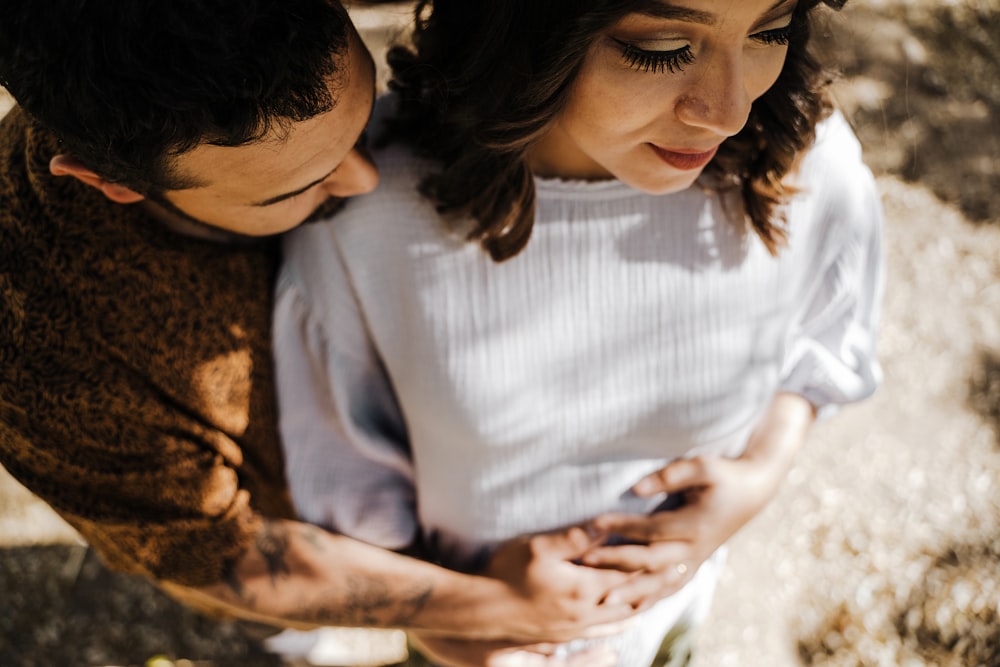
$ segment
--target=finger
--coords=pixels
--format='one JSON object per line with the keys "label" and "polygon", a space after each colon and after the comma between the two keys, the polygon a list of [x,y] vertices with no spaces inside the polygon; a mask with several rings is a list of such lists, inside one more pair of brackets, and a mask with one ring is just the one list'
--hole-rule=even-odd
{"label": "finger", "polygon": [[557,645],[540,644],[527,648],[521,648],[502,651],[488,657],[485,663],[487,667],[561,667],[564,663],[562,657],[556,655]]}
{"label": "finger", "polygon": [[594,546],[603,542],[606,536],[598,531],[588,531],[578,525],[561,531],[539,535],[532,538],[532,549],[535,556],[544,555],[563,560],[572,561],[577,559]]}
{"label": "finger", "polygon": [[591,522],[596,530],[618,538],[642,544],[669,541],[690,541],[696,534],[698,506],[686,506],[677,510],[649,515],[641,515],[610,513],[597,517]]}
{"label": "finger", "polygon": [[618,655],[614,650],[607,646],[601,646],[590,648],[573,654],[564,660],[565,667],[616,667],[618,664]]}
{"label": "finger", "polygon": [[585,564],[592,567],[610,569],[623,572],[654,572],[666,569],[677,563],[690,558],[690,545],[686,542],[660,542],[646,546],[634,546],[630,545],[598,548],[591,551],[584,558]]}
{"label": "finger", "polygon": [[641,611],[661,600],[679,591],[693,576],[692,568],[681,562],[674,567],[669,568],[662,572],[645,574],[637,576],[611,594],[632,604],[637,611]]}
{"label": "finger", "polygon": [[452,667],[490,664],[492,655],[499,655],[503,651],[520,648],[520,645],[505,641],[471,641],[462,639],[446,638],[440,638],[411,634],[409,638],[412,645],[425,657],[437,664],[448,665]]}
{"label": "finger", "polygon": [[709,475],[709,468],[703,458],[693,458],[689,459],[677,459],[661,469],[652,473],[638,482],[632,489],[639,496],[650,496],[662,493],[677,493],[689,489],[706,485],[710,482]]}
{"label": "finger", "polygon": [[616,591],[628,584],[628,580],[622,580],[617,586],[607,590],[594,611],[587,616],[594,624],[589,626],[579,635],[588,638],[598,638],[617,633],[619,624],[628,620],[636,614],[636,607],[633,601],[622,595],[616,595]]}
{"label": "finger", "polygon": [[559,647],[554,647],[544,650],[539,647],[535,647],[531,650],[513,650],[505,651],[490,657],[486,663],[487,667],[614,667],[617,663],[617,655],[609,646],[597,646],[575,651],[569,654],[560,653]]}
{"label": "finger", "polygon": [[489,667],[546,667],[548,657],[531,651],[519,650],[509,651],[493,656],[485,663]]}

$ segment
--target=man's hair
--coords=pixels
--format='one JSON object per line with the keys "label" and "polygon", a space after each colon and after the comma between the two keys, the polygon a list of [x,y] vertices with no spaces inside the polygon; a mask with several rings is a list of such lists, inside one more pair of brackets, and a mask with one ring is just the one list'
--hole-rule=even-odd
{"label": "man's hair", "polygon": [[331,109],[336,102],[329,89],[335,82],[341,55],[346,53],[350,20],[338,0],[4,0],[0,5],[0,80],[30,117],[56,134],[69,153],[107,180],[122,183],[145,194],[196,185],[173,171],[171,158],[203,143],[235,147],[252,143]]}
{"label": "man's hair", "polygon": [[[591,45],[600,32],[650,0],[494,0],[488,3],[465,0],[421,0],[412,50],[397,46],[388,57],[394,73],[390,85],[400,96],[400,110],[391,134],[412,141],[420,153],[437,161],[442,170],[425,178],[420,189],[445,214],[474,219],[476,224],[468,239],[478,241],[498,262],[516,255],[528,242],[534,219],[534,182],[524,153],[558,115]],[[799,153],[813,142],[816,124],[830,111],[823,90],[830,79],[806,49],[810,38],[810,14],[820,3],[839,9],[847,0],[800,0],[794,13],[787,58],[777,83],[753,104],[749,121],[739,134],[725,141],[705,173],[739,190],[748,223],[773,255],[785,243],[786,233],[774,210],[791,194],[781,180],[792,168]]]}

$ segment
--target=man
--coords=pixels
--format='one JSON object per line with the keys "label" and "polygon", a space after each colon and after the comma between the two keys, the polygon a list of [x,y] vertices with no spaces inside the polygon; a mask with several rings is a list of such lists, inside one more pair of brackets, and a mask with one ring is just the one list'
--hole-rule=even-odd
{"label": "man", "polygon": [[0,9],[0,81],[19,101],[0,126],[0,463],[71,523],[113,569],[146,576],[191,606],[291,628],[324,625],[400,627],[471,639],[558,640],[631,614],[634,600],[616,601],[607,591],[635,577],[571,564],[592,542],[581,530],[517,541],[503,550],[491,577],[460,574],[297,522],[286,492],[277,436],[270,351],[271,289],[278,258],[274,235],[335,210],[339,199],[372,191],[379,177],[359,142],[373,103],[373,63],[341,5],[328,0],[8,1]]}

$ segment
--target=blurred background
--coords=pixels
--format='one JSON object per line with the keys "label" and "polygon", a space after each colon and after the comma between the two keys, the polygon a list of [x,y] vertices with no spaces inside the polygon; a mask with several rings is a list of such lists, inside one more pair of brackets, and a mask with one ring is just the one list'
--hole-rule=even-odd
{"label": "blurred background", "polygon": [[[884,198],[888,279],[880,347],[886,378],[877,396],[819,424],[779,498],[734,539],[712,615],[697,637],[696,667],[901,666],[967,667],[1000,665],[1000,232],[1000,0],[852,0],[820,30],[820,50],[841,70],[835,96],[860,137]],[[211,623],[175,605],[143,581],[108,572],[68,526],[0,469],[0,665],[5,666],[282,666],[236,625]],[[326,664],[357,666],[393,662],[402,650],[396,633],[336,632]],[[381,66],[385,45],[404,33],[411,5],[400,3],[350,10]],[[0,90],[0,114],[11,104]]]}

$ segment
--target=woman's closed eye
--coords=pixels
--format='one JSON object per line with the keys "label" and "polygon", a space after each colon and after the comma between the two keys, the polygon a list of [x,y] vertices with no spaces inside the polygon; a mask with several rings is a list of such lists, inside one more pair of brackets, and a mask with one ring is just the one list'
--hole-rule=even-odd
{"label": "woman's closed eye", "polygon": [[647,50],[630,43],[615,39],[621,50],[624,62],[633,69],[643,72],[663,73],[667,72],[674,73],[683,71],[684,66],[692,64],[694,60],[694,55],[689,44],[676,49],[666,50]]}
{"label": "woman's closed eye", "polygon": [[751,35],[751,39],[763,45],[770,46],[785,46],[789,45],[792,29],[791,23],[783,27],[766,30]]}
{"label": "woman's closed eye", "polygon": [[[671,49],[651,49],[618,39],[614,39],[621,52],[622,58],[627,66],[640,72],[663,73],[675,73],[682,72],[685,66],[695,63],[695,56],[690,44]],[[763,46],[787,46],[790,42],[792,27],[790,23],[785,26],[761,31],[750,35],[749,39]]]}

